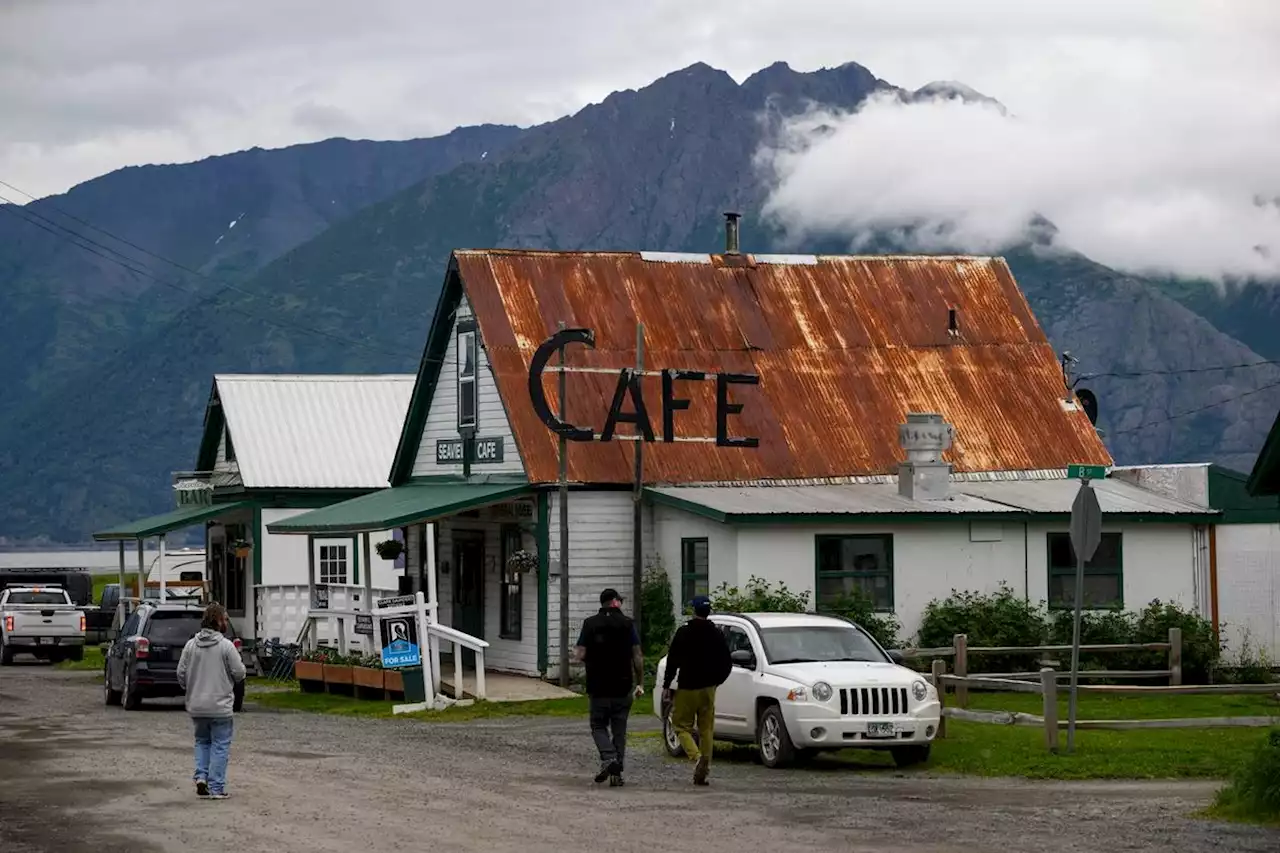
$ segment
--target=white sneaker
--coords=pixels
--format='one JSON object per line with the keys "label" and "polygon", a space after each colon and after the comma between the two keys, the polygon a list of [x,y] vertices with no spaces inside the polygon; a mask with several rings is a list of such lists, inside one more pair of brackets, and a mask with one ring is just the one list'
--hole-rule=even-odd
{"label": "white sneaker", "polygon": [[217,793],[210,793],[207,799],[214,800],[224,800],[230,798],[230,794],[225,792],[221,792]]}

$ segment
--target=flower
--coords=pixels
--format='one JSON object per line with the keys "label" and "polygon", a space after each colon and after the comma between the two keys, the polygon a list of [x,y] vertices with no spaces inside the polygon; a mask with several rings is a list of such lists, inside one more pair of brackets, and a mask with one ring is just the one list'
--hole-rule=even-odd
{"label": "flower", "polygon": [[538,567],[538,560],[537,555],[532,552],[525,550],[519,550],[510,555],[507,562],[507,570],[512,573],[524,573],[537,571]]}

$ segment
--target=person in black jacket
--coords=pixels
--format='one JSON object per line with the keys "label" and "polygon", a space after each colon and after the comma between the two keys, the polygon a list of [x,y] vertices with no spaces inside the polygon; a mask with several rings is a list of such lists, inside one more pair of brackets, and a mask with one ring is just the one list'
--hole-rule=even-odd
{"label": "person in black jacket", "polygon": [[[693,784],[706,786],[713,746],[716,688],[727,680],[732,666],[728,645],[722,630],[709,620],[712,604],[707,596],[697,596],[691,601],[694,617],[677,630],[669,649],[664,677],[663,701],[672,703],[672,720],[685,754],[695,765]],[[672,697],[671,684],[678,673],[679,685]],[[696,726],[698,742],[691,736]]]}
{"label": "person in black jacket", "polygon": [[628,720],[633,700],[643,694],[643,659],[639,637],[633,621],[621,612],[622,597],[615,589],[607,588],[600,594],[600,612],[584,621],[575,649],[577,659],[585,664],[591,733],[598,749],[601,765],[594,782],[601,783],[608,779],[612,787],[622,785]]}

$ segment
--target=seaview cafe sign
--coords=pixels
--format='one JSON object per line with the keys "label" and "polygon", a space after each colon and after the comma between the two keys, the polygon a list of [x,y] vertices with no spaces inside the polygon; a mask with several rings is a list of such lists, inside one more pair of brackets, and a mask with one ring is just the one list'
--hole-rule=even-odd
{"label": "seaview cafe sign", "polygon": [[[743,373],[718,373],[681,369],[644,370],[633,367],[623,367],[616,370],[618,376],[614,394],[601,432],[597,434],[590,428],[566,422],[552,412],[543,388],[543,374],[549,372],[580,373],[615,373],[613,368],[548,366],[550,359],[565,346],[576,343],[594,348],[595,338],[593,330],[580,328],[562,329],[544,341],[534,353],[530,363],[528,385],[531,402],[536,413],[549,429],[571,441],[614,441],[617,424],[632,424],[639,435],[615,436],[619,439],[655,442],[655,434],[643,393],[641,378],[645,375],[661,375],[661,395],[662,443],[683,441],[714,442],[717,446],[755,448],[759,443],[756,437],[733,437],[729,435],[728,418],[742,412],[743,404],[729,402],[730,385],[758,385],[759,375]],[[676,436],[674,427],[675,413],[690,408],[691,400],[677,396],[677,382],[710,381],[716,382],[716,433],[715,438]]]}

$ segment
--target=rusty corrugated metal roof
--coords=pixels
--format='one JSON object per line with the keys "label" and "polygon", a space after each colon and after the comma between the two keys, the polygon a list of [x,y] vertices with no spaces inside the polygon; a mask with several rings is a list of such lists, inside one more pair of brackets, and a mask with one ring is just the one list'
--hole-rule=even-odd
{"label": "rusty corrugated metal roof", "polygon": [[[645,324],[645,367],[758,373],[760,386],[732,386],[731,398],[746,408],[731,420],[731,433],[759,437],[757,449],[720,448],[697,443],[648,444],[645,453],[646,482],[675,483],[814,478],[893,473],[903,457],[897,430],[908,412],[939,412],[955,427],[956,438],[947,458],[959,472],[1062,468],[1071,463],[1110,464],[1111,458],[1083,411],[1064,409],[1062,377],[1056,356],[1002,258],[909,256],[770,258],[665,255],[651,261],[640,254],[486,250],[454,253],[531,482],[553,482],[558,476],[557,438],[537,419],[527,395],[527,371],[532,352],[561,323],[595,330],[597,348],[570,347],[569,364],[618,368],[635,364],[635,323]],[[630,482],[631,442],[572,444],[569,478],[576,482]],[[571,374],[568,379],[569,420],[600,430],[613,395],[615,375]],[[681,387],[694,402],[676,417],[677,435],[715,435],[715,384],[688,382]],[[645,401],[660,432],[660,386],[657,377],[645,377]],[[543,384],[554,408],[557,399],[555,374],[546,374]],[[948,332],[948,311],[957,309],[959,335]]]}

